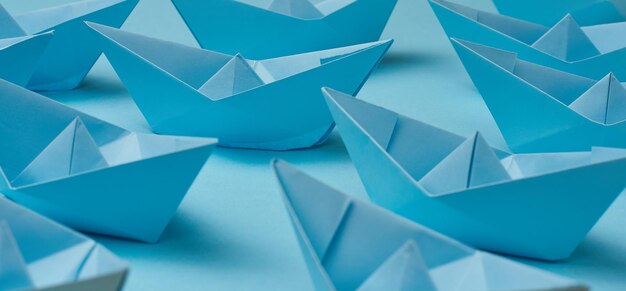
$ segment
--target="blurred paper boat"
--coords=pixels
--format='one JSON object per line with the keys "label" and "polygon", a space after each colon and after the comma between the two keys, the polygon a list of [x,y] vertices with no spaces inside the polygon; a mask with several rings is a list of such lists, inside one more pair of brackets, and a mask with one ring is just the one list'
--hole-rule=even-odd
{"label": "blurred paper boat", "polygon": [[327,0],[314,2],[309,0],[273,0],[269,5],[259,6],[258,1],[246,1],[249,3],[233,0],[172,0],[195,37],[203,48],[231,55],[239,53],[254,59],[264,59],[371,42],[378,41],[398,0]]}
{"label": "blurred paper boat", "polygon": [[0,290],[48,290],[61,291],[84,290],[116,291],[122,289],[128,268],[126,264],[101,245],[90,239],[23,207],[19,206],[5,198],[0,197],[0,266]]}
{"label": "blurred paper boat", "polygon": [[[33,74],[37,68],[39,60],[47,47],[52,37],[52,32],[30,36],[7,38],[0,38],[0,78],[11,82],[21,86],[26,86]],[[0,16],[2,11],[0,6]]]}
{"label": "blurred paper boat", "polygon": [[75,110],[6,81],[0,80],[0,162],[3,177],[0,181],[1,192],[18,203],[77,230],[121,237],[150,242],[156,242],[210,154],[216,140],[184,137],[160,136],[130,132]]}
{"label": "blurred paper boat", "polygon": [[480,249],[513,255],[548,260],[566,259],[585,237],[592,227],[626,186],[623,174],[626,169],[626,150],[596,148],[590,152],[578,152],[511,155],[491,148],[478,133],[468,139],[353,98],[337,91],[325,89],[329,105],[344,141],[371,199],[376,203],[412,220]]}
{"label": "blurred paper boat", "polygon": [[334,189],[281,161],[274,161],[273,167],[282,191],[283,200],[287,209],[303,255],[316,290],[502,290],[588,290],[585,286],[572,280],[471,248],[365,201],[352,198]]}
{"label": "blurred paper boat", "polygon": [[569,13],[582,25],[591,25],[608,23],[626,21],[626,18],[622,12],[626,5],[623,0],[552,0],[548,1],[540,0],[526,0],[522,1],[508,0],[492,0],[496,7],[501,14],[532,22],[549,26],[555,24],[565,15]]}
{"label": "blurred paper boat", "polygon": [[567,15],[559,22],[550,28],[537,24],[509,17],[478,10],[441,0],[429,0],[432,7],[447,35],[452,38],[457,38],[515,52],[524,60],[565,71],[590,78],[599,79],[611,71],[619,78],[626,78],[626,38],[622,37],[626,32],[626,22],[621,22],[583,27],[579,26],[571,15]]}
{"label": "blurred paper boat", "polygon": [[517,59],[514,53],[472,43],[461,40],[453,39],[453,44],[466,69],[490,110],[508,145],[515,152],[543,152],[588,150],[595,146],[626,148],[626,90],[617,78],[610,73],[600,80],[594,80],[574,75]]}
{"label": "blurred paper boat", "polygon": [[[39,34],[54,31],[54,34],[42,57],[38,60],[36,68],[27,85],[29,89],[42,91],[51,90],[68,90],[73,89],[79,85],[90,70],[102,52],[97,43],[89,38],[93,35],[83,22],[88,21],[105,24],[111,26],[120,27],[137,4],[139,0],[85,0],[12,16],[0,5],[0,38],[13,38]],[[26,55],[29,51],[23,51]]]}
{"label": "blurred paper boat", "polygon": [[319,89],[333,83],[347,92],[358,92],[393,41],[384,41],[273,59],[258,61],[246,60],[240,55],[231,56],[154,39],[95,24],[89,24],[103,40],[103,48],[108,59],[125,85],[154,132],[162,134],[218,137],[221,146],[259,149],[282,150],[311,147],[324,141],[334,125]]}

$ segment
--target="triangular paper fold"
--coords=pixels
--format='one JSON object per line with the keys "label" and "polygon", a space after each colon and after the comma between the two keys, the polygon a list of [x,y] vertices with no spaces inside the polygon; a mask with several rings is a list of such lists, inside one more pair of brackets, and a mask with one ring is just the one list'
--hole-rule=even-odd
{"label": "triangular paper fold", "polygon": [[533,44],[532,47],[559,58],[569,61],[578,60],[594,56],[600,53],[588,37],[584,33],[581,28],[571,16],[572,15],[567,15]]}

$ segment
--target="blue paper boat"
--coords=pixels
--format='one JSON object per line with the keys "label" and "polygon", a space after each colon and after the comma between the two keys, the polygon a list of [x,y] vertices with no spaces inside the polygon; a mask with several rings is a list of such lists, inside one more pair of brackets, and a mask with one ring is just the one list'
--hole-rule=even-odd
{"label": "blue paper boat", "polygon": [[[21,86],[26,86],[28,82],[37,68],[39,60],[47,47],[52,37],[52,32],[31,36],[16,37],[10,38],[0,38],[0,78],[12,82]],[[0,19],[2,12],[2,8],[0,5]]]}
{"label": "blue paper boat", "polygon": [[264,6],[260,6],[261,1],[213,0],[172,0],[195,37],[203,48],[232,55],[239,53],[254,59],[264,59],[377,41],[380,37],[398,0],[328,0],[322,1],[300,0],[274,0]]}
{"label": "blue paper boat", "polygon": [[514,53],[456,39],[451,40],[466,69],[490,110],[511,150],[515,152],[544,152],[589,150],[594,146],[626,148],[626,89],[611,72],[599,80],[585,78],[517,59]]}
{"label": "blue paper boat", "polygon": [[479,251],[448,238],[425,227],[403,218],[365,201],[352,198],[322,183],[282,161],[274,161],[273,167],[282,191],[283,200],[287,209],[303,255],[316,290],[466,290],[588,290],[585,286],[575,281],[517,263],[489,253]]}
{"label": "blue paper boat", "polygon": [[128,268],[126,264],[102,246],[88,238],[23,207],[19,206],[5,198],[0,197],[0,267],[0,290],[50,290],[59,291],[82,290],[116,291],[122,288]]}
{"label": "blue paper boat", "polygon": [[[120,27],[137,4],[139,0],[84,0],[76,2],[17,15],[11,16],[0,6],[0,38],[13,38],[39,34],[54,31],[54,36],[38,61],[35,71],[29,80],[27,85],[29,89],[42,91],[49,90],[66,90],[73,89],[79,85],[90,70],[102,52],[97,43],[90,39],[92,34],[84,22],[89,21]],[[28,50],[23,50],[21,57],[32,57],[37,55]],[[14,60],[14,66],[19,65],[18,60]]]}
{"label": "blue paper boat", "polygon": [[155,133],[194,136],[210,136],[219,138],[220,145],[230,147],[279,150],[311,147],[324,141],[334,126],[332,119],[320,91],[321,87],[333,84],[347,92],[358,92],[393,41],[384,41],[259,61],[246,60],[240,54],[232,56],[155,39],[95,24],[89,24],[102,38],[104,52]]}
{"label": "blue paper boat", "polygon": [[133,239],[148,242],[156,242],[209,156],[216,141],[212,139],[163,136],[148,134],[133,133],[72,109],[47,98],[6,81],[0,80],[0,166],[3,176],[0,180],[0,191],[14,201],[70,227],[84,231]]}
{"label": "blue paper boat", "polygon": [[585,237],[588,232],[626,186],[622,173],[626,170],[626,149],[596,148],[589,152],[522,154],[511,155],[491,148],[478,133],[468,139],[364,102],[330,89],[325,89],[330,108],[346,145],[370,197],[374,202],[405,217],[478,248],[513,255],[546,260],[566,259]]}
{"label": "blue paper boat", "polygon": [[523,1],[507,0],[492,0],[498,10],[501,14],[540,24],[549,26],[555,24],[565,15],[569,13],[582,25],[591,25],[608,23],[626,21],[626,18],[620,9],[624,9],[625,3],[621,0],[552,0],[548,1],[538,0],[527,0]]}
{"label": "blue paper boat", "polygon": [[582,27],[574,19],[571,15],[567,15],[551,28],[537,24],[509,17],[478,10],[441,0],[429,0],[432,7],[446,33],[449,37],[462,39],[518,53],[520,59],[565,71],[590,78],[599,79],[612,71],[617,77],[626,79],[626,38],[622,37],[626,32],[626,22],[622,22]]}

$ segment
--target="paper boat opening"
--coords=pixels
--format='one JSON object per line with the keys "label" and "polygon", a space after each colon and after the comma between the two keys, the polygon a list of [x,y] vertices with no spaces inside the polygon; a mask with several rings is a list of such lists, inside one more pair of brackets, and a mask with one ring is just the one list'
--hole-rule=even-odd
{"label": "paper boat opening", "polygon": [[127,268],[126,264],[120,260],[107,250],[92,240],[31,211],[21,207],[4,198],[0,198],[0,257],[2,257],[2,267],[0,271],[0,286],[1,290],[33,289],[40,290],[54,287],[72,289],[74,284],[83,288],[111,291],[117,290],[122,287]]}
{"label": "paper boat opening", "polygon": [[367,202],[352,198],[328,186],[282,161],[273,161],[272,166],[283,194],[283,199],[312,279],[318,290],[453,290],[460,286],[472,290],[537,290],[558,289],[587,290],[575,281],[522,265],[493,255],[472,249],[423,226],[407,220]]}

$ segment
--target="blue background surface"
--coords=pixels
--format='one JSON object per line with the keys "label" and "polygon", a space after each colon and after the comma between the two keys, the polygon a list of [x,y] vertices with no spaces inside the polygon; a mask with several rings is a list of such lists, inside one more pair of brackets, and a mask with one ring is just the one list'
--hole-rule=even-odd
{"label": "blue background surface", "polygon": [[[286,212],[280,199],[276,182],[269,168],[269,161],[274,157],[283,158],[316,177],[343,191],[365,198],[366,194],[339,136],[335,131],[326,143],[313,149],[285,152],[218,149],[200,174],[159,243],[152,245],[101,237],[95,238],[131,264],[131,271],[125,290],[313,290]],[[383,37],[397,40],[392,49],[360,93],[359,98],[464,135],[480,130],[493,145],[506,147],[485,105],[470,81],[430,8],[426,0],[400,0]],[[557,263],[549,263],[525,260],[521,261],[580,280],[597,290],[625,290],[626,284],[626,197],[620,197],[569,260]],[[81,88],[75,91],[45,94],[50,97],[103,119],[135,131],[148,132],[149,127],[105,58],[101,58]],[[198,46],[169,0],[142,0],[123,27],[127,30],[191,45]],[[0,0],[13,13],[72,1],[68,0]],[[489,0],[459,1],[478,8],[493,10]]]}

